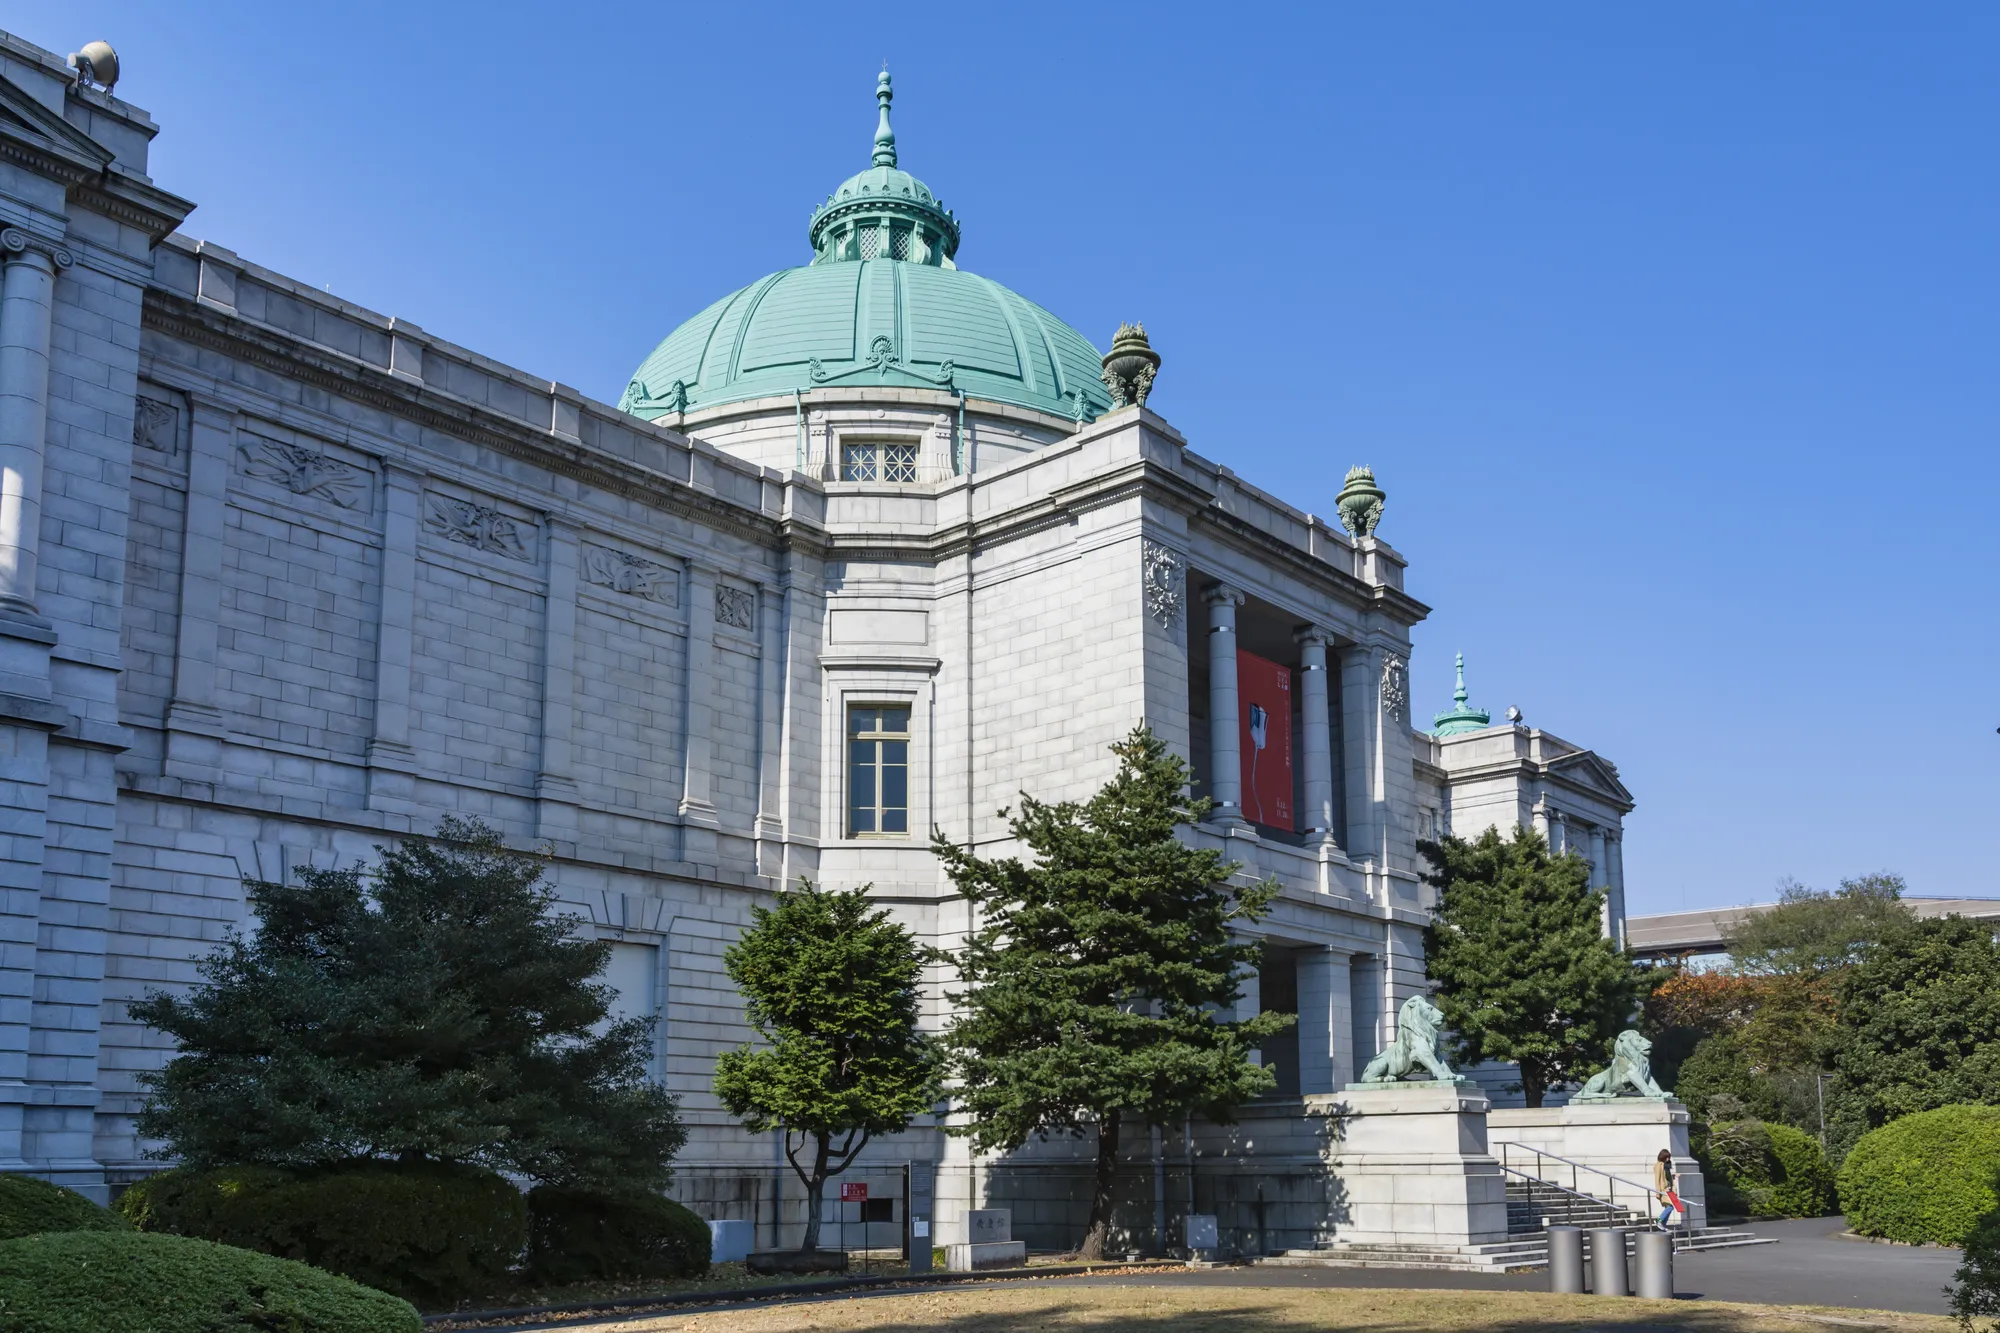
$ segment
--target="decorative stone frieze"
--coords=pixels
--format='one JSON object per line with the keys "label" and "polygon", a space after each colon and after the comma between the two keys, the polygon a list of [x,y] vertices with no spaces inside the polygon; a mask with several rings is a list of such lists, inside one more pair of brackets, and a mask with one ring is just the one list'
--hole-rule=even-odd
{"label": "decorative stone frieze", "polygon": [[1166,629],[1174,629],[1180,622],[1185,608],[1185,560],[1181,555],[1165,545],[1146,539],[1142,546],[1143,575],[1147,612]]}
{"label": "decorative stone frieze", "polygon": [[299,497],[321,500],[343,509],[365,509],[372,479],[366,470],[314,449],[248,434],[238,451],[240,472],[247,477],[275,485]]}
{"label": "decorative stone frieze", "polygon": [[718,623],[745,630],[753,629],[755,621],[755,598],[751,592],[718,584],[715,594],[715,617]]}
{"label": "decorative stone frieze", "polygon": [[1381,679],[1381,696],[1384,709],[1391,720],[1401,722],[1407,718],[1408,698],[1405,660],[1392,652],[1385,657]]}
{"label": "decorative stone frieze", "polygon": [[606,547],[586,544],[583,549],[582,572],[586,582],[623,594],[669,606],[678,605],[678,572],[669,566]]}
{"label": "decorative stone frieze", "polygon": [[426,496],[425,527],[435,535],[471,546],[476,549],[526,562],[533,558],[517,521],[493,507],[431,493]]}
{"label": "decorative stone frieze", "polygon": [[179,434],[180,410],[177,404],[141,394],[135,401],[133,440],[135,446],[171,455],[176,451]]}

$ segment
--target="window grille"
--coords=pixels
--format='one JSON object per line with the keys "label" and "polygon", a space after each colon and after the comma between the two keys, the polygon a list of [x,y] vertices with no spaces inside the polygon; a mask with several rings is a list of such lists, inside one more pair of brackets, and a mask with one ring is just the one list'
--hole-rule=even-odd
{"label": "window grille", "polygon": [[911,231],[908,226],[893,226],[891,234],[891,258],[902,261],[908,260],[909,256]]}
{"label": "window grille", "polygon": [[864,260],[872,260],[878,256],[880,233],[878,228],[871,227],[863,229],[859,232],[860,258]]}
{"label": "window grille", "polygon": [[841,478],[845,481],[875,481],[878,476],[877,466],[879,445],[875,441],[843,444]]}
{"label": "window grille", "polygon": [[913,444],[886,444],[883,450],[882,479],[888,482],[915,482],[917,478],[917,446]]}

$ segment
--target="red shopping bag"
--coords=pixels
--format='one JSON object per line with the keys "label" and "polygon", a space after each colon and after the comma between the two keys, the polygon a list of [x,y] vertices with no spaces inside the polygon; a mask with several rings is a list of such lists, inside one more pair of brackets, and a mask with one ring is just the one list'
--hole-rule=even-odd
{"label": "red shopping bag", "polygon": [[1671,1205],[1675,1211],[1685,1216],[1687,1209],[1676,1191],[1670,1190],[1664,1196],[1665,1200]]}

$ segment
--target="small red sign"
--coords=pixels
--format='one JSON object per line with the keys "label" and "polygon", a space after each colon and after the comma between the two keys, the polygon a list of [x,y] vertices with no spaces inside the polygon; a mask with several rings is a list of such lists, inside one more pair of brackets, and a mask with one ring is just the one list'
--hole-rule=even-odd
{"label": "small red sign", "polygon": [[868,1187],[866,1183],[842,1183],[840,1197],[842,1202],[866,1202],[868,1198]]}

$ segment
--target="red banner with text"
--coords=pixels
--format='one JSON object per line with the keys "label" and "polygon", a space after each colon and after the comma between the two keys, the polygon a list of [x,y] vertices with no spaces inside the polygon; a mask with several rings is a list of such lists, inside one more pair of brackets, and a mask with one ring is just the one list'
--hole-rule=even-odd
{"label": "red banner with text", "polygon": [[1239,649],[1237,656],[1240,720],[1240,746],[1244,816],[1254,824],[1296,832],[1293,804],[1292,709],[1291,668]]}

